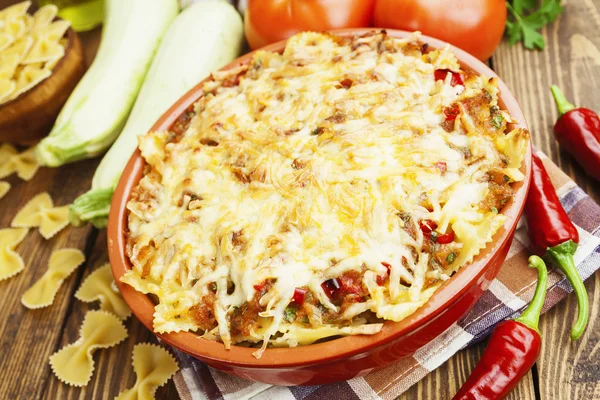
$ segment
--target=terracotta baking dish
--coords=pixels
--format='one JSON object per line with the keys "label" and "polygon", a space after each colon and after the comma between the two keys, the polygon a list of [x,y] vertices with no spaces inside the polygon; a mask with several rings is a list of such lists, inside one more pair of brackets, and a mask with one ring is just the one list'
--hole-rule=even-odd
{"label": "terracotta baking dish", "polygon": [[[526,161],[521,170],[527,175],[525,180],[517,184],[514,199],[501,211],[508,217],[505,224],[494,237],[494,241],[469,265],[464,267],[442,286],[424,306],[411,316],[400,322],[386,322],[381,332],[372,336],[351,336],[311,345],[292,348],[269,348],[259,360],[252,356],[253,349],[235,346],[229,351],[220,343],[207,340],[189,332],[158,334],[161,339],[178,349],[195,357],[211,366],[247,379],[278,385],[314,385],[344,380],[361,375],[413,354],[417,349],[431,341],[466,313],[487,288],[498,272],[508,252],[518,220],[522,212],[529,184],[532,145],[528,145]],[[120,282],[120,278],[131,265],[125,253],[127,218],[126,204],[133,188],[141,178],[145,163],[137,150],[130,160],[117,187],[112,202],[108,226],[108,249],[113,273],[119,289],[136,316],[148,329],[152,330],[154,304],[151,298]],[[167,130],[185,110],[202,96],[202,85],[198,84],[186,94],[161,117],[152,130]],[[518,127],[526,127],[523,115],[515,99],[504,83],[500,81],[500,105],[519,121]],[[464,68],[470,68],[489,77],[497,75],[473,56],[455,48],[455,52]],[[365,33],[371,29],[334,30],[337,35],[351,35]],[[252,54],[246,54],[224,68],[227,69],[249,61]],[[434,48],[445,46],[444,42],[428,37],[422,39]],[[273,51],[281,51],[286,43],[280,42],[264,48]],[[401,31],[388,30],[389,35],[400,38],[406,37],[409,33]]]}

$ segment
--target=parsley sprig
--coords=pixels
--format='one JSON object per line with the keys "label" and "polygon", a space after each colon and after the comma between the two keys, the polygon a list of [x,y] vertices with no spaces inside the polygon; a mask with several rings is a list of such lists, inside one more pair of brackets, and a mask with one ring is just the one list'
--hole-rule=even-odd
{"label": "parsley sprig", "polygon": [[540,6],[538,0],[508,0],[506,4],[512,18],[507,19],[506,28],[506,34],[511,45],[523,40],[526,49],[543,49],[546,45],[543,37],[539,31],[542,27],[554,21],[563,11],[560,0],[543,0]]}

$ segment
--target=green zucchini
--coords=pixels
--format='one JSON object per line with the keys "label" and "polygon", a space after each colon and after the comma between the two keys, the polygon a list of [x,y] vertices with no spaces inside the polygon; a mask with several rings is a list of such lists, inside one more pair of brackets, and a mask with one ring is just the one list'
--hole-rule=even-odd
{"label": "green zucchini", "polygon": [[117,137],[124,125],[145,77],[155,52],[165,32],[178,13],[179,9],[177,0],[105,0],[105,21],[100,46],[95,60],[67,101],[60,113],[48,137],[42,140],[36,148],[36,155],[40,163],[47,166],[59,166],[66,163],[95,156],[104,152]]}
{"label": "green zucchini", "polygon": [[106,224],[113,191],[127,162],[137,146],[137,136],[146,133],[163,113],[179,98],[213,71],[229,63],[241,53],[244,41],[242,20],[239,14],[230,4],[220,0],[204,0],[188,7],[174,21],[164,38],[157,53],[125,127],[117,140],[104,157],[94,175],[91,190],[77,198],[70,208],[70,220],[73,225],[79,225],[86,221],[103,228]]}

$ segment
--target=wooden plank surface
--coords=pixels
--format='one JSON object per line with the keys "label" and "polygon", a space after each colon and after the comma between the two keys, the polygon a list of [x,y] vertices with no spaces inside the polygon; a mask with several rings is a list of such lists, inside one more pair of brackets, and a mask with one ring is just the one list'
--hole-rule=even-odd
{"label": "wooden plank surface", "polygon": [[[135,378],[131,365],[131,350],[136,343],[155,339],[133,316],[126,323],[130,337],[113,349],[98,351],[94,358],[96,369],[89,385],[84,388],[72,388],[58,381],[51,372],[47,362],[49,355],[64,345],[75,341],[85,312],[98,306],[84,304],[74,299],[73,294],[83,279],[106,261],[106,238],[104,232],[87,228],[68,228],[47,242],[33,229],[18,249],[26,264],[25,270],[15,277],[0,283],[0,399],[111,399],[122,390],[133,385]],[[600,185],[587,177],[571,156],[561,151],[552,136],[552,127],[557,114],[547,86],[557,82],[574,103],[600,111],[600,3],[596,0],[579,0],[568,3],[566,13],[552,26],[543,32],[548,44],[544,52],[525,51],[521,46],[510,47],[503,43],[492,60],[493,67],[509,86],[519,100],[531,129],[534,144],[548,155],[596,200],[600,202]],[[576,311],[576,299],[571,295],[542,318],[541,329],[544,336],[544,348],[536,367],[522,381],[508,399],[600,399],[600,321],[600,280],[597,275],[586,282],[592,308],[589,330],[579,342],[573,344],[567,336]],[[0,201],[0,228],[7,227],[18,209],[35,194],[47,190],[58,205],[67,204],[86,189],[98,160],[91,160],[58,169],[41,169],[32,182],[27,183],[12,177],[8,180],[13,186],[8,196]],[[51,250],[65,247],[75,247],[85,251],[87,260],[64,284],[52,306],[38,311],[27,310],[20,303],[20,295],[44,273]],[[485,341],[457,354],[405,393],[400,399],[450,399],[475,365],[485,347]],[[82,34],[88,60],[93,56],[100,33]],[[158,399],[178,399],[172,382],[157,391]],[[0,0],[0,9],[16,0]]]}

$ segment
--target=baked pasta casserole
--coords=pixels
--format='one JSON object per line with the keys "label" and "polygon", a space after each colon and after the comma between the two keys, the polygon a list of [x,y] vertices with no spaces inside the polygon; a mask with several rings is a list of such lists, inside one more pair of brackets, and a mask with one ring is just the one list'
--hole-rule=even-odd
{"label": "baked pasta casserole", "polygon": [[502,208],[513,196],[512,182],[523,180],[522,166],[530,135],[524,129],[511,129],[512,117],[498,107],[498,80],[462,68],[450,48],[430,50],[417,33],[404,40],[389,37],[383,32],[374,32],[361,36],[347,37],[305,32],[290,38],[283,53],[257,51],[249,63],[214,75],[203,85],[204,96],[167,131],[147,133],[139,138],[139,147],[147,167],[129,202],[127,253],[133,266],[121,279],[137,290],[155,296],[154,330],[160,333],[192,330],[229,348],[232,344],[257,347],[256,358],[269,346],[296,346],[343,335],[377,334],[385,320],[400,321],[425,304],[439,286],[486,247],[505,220]]}

